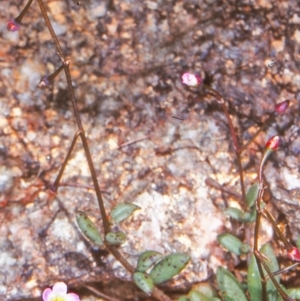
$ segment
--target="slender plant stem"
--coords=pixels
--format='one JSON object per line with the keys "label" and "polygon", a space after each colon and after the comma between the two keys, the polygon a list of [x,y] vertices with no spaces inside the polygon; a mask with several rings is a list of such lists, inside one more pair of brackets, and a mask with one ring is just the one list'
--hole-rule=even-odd
{"label": "slender plant stem", "polygon": [[[262,269],[262,264],[259,257],[256,254],[256,252],[260,252],[258,250],[258,242],[260,225],[261,215],[261,211],[259,210],[257,210],[254,233],[254,245],[253,250],[254,248],[254,253],[256,261],[260,276],[262,280],[261,283],[262,283],[262,300],[267,300],[266,282],[264,280],[263,282],[264,277],[263,268]],[[259,195],[258,198],[262,197],[261,196],[261,194],[259,191]],[[257,204],[260,204],[260,201],[257,200]]]}
{"label": "slender plant stem", "polygon": [[[284,268],[272,273],[275,276],[282,274],[289,271],[290,270],[300,265],[300,262],[297,262],[293,264],[292,265],[285,268]],[[267,276],[266,279],[267,281]]]}
{"label": "slender plant stem", "polygon": [[222,107],[228,122],[230,132],[232,139],[235,152],[237,160],[238,167],[239,173],[240,183],[242,195],[242,203],[244,209],[246,205],[245,198],[246,195],[245,190],[244,180],[243,169],[241,159],[241,155],[240,148],[237,136],[233,125],[232,120],[230,116],[226,105],[224,99],[221,103]]}
{"label": "slender plant stem", "polygon": [[52,82],[57,75],[63,70],[64,66],[63,63],[61,66],[50,75],[46,78],[49,80],[47,81]]}
{"label": "slender plant stem", "polygon": [[[263,257],[259,251],[255,250],[254,253],[256,258],[258,258],[261,263],[266,271],[268,275],[272,281],[276,288],[279,293],[284,301],[296,301],[296,300],[290,297],[283,291],[281,287],[278,283],[275,277],[272,273],[269,268],[265,262]],[[263,276],[263,280],[262,283],[266,283],[266,282]],[[264,296],[262,300],[267,300]]]}
{"label": "slender plant stem", "polygon": [[263,209],[262,212],[272,225],[274,230],[281,240],[285,246],[285,247],[288,252],[292,250],[293,248],[292,244],[289,242],[280,230],[277,225],[273,217],[268,211],[269,210]]}
{"label": "slender plant stem", "polygon": [[48,29],[57,49],[57,51],[60,57],[63,58],[63,53],[58,39],[55,33],[51,23],[47,14],[46,8],[42,0],[37,0],[40,8],[40,10],[45,21],[46,25]]}
{"label": "slender plant stem", "polygon": [[81,132],[80,130],[75,133],[77,134],[75,134],[68,152],[60,169],[59,173],[56,178],[56,179],[53,184],[51,188],[50,189],[55,193],[57,192],[58,188],[59,185],[63,174],[68,162],[71,155],[75,146],[77,140]]}
{"label": "slender plant stem", "polygon": [[274,120],[276,116],[274,113],[273,113],[257,131],[249,141],[244,145],[240,147],[240,153],[241,153],[246,149],[247,149],[250,144],[256,139],[258,135],[268,127]]}
{"label": "slender plant stem", "polygon": [[222,108],[227,120],[231,137],[232,139],[234,149],[236,156],[238,167],[240,182],[241,189],[242,195],[242,200],[241,205],[244,209],[246,206],[245,197],[246,195],[244,181],[243,169],[241,159],[241,153],[239,144],[237,136],[230,116],[224,99],[220,93],[213,89],[208,86],[204,86],[214,98],[215,97],[220,104],[221,104]]}
{"label": "slender plant stem", "polygon": [[28,2],[17,18],[15,18],[15,21],[19,23],[20,25],[21,23],[23,18],[29,8],[33,1],[34,0],[29,0]]}
{"label": "slender plant stem", "polygon": [[91,155],[89,149],[87,141],[80,117],[79,112],[77,105],[70,72],[69,67],[70,61],[69,59],[65,59],[59,42],[57,37],[54,31],[48,16],[46,10],[45,6],[42,0],[38,0],[39,6],[47,27],[56,46],[58,53],[61,58],[63,62],[69,93],[77,125],[80,132],[80,135],[87,160],[95,190],[102,219],[103,227],[106,235],[110,230],[110,223],[109,223],[105,208],[104,203],[100,189]]}

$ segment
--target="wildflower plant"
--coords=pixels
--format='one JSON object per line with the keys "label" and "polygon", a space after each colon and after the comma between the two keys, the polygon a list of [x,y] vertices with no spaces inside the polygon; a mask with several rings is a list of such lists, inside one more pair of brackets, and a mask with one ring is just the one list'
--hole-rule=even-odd
{"label": "wildflower plant", "polygon": [[[187,265],[190,260],[190,256],[185,253],[175,253],[164,256],[160,254],[153,256],[153,251],[147,251],[141,254],[136,266],[133,266],[122,253],[119,248],[126,240],[126,234],[118,229],[118,224],[132,215],[135,210],[140,209],[137,205],[130,203],[124,203],[116,205],[111,211],[110,220],[105,207],[103,198],[98,181],[96,171],[86,135],[83,127],[72,82],[70,68],[71,62],[70,58],[66,57],[55,32],[49,17],[43,0],[37,0],[39,8],[56,48],[57,53],[62,63],[51,75],[42,77],[38,86],[42,88],[48,87],[60,73],[64,72],[67,83],[69,95],[73,109],[76,122],[78,129],[74,137],[68,152],[55,180],[49,187],[49,201],[57,196],[63,175],[74,149],[77,140],[80,139],[85,153],[97,200],[103,228],[104,236],[98,231],[96,226],[85,212],[79,211],[76,215],[77,224],[83,235],[91,244],[107,250],[132,275],[132,279],[141,290],[161,301],[169,301],[171,300],[157,285],[170,279],[179,273]],[[43,296],[44,301],[79,301],[79,297],[75,294],[71,293],[67,293],[67,288],[66,284],[62,282],[57,282],[52,289],[48,288],[44,291]],[[29,0],[19,16],[14,20],[8,22],[7,29],[11,31],[17,31],[25,14],[27,13],[33,0]],[[114,223],[116,227],[112,227]]]}
{"label": "wildflower plant", "polygon": [[[225,212],[232,218],[242,223],[254,223],[254,239],[253,252],[248,269],[247,284],[247,289],[251,301],[266,300],[278,300],[291,301],[298,300],[300,295],[300,288],[295,288],[287,290],[280,285],[279,270],[279,265],[274,252],[270,244],[265,244],[259,250],[259,235],[261,220],[263,216],[271,223],[275,232],[281,240],[286,250],[286,256],[293,261],[298,261],[300,252],[298,248],[293,246],[285,237],[277,225],[274,219],[266,207],[264,195],[266,189],[263,178],[263,169],[266,162],[270,155],[280,147],[280,136],[272,136],[266,143],[258,171],[258,182],[251,186],[246,194],[244,183],[244,178],[240,155],[253,141],[276,117],[276,115],[284,114],[288,109],[290,101],[286,100],[277,104],[273,112],[262,127],[254,134],[252,139],[245,144],[245,146],[240,146],[229,114],[228,113],[224,99],[219,93],[210,87],[204,86],[208,93],[214,96],[216,100],[220,103],[227,118],[238,162],[242,195],[242,200],[246,203],[242,208],[248,208],[248,212],[235,208],[228,208]],[[226,269],[219,267],[216,276],[222,300],[233,300],[246,301],[248,300],[244,289],[235,276]],[[229,233],[223,233],[218,236],[218,240],[221,245],[229,251],[238,256],[250,254],[251,247],[247,243],[243,243],[240,239]],[[198,287],[195,291],[191,291],[187,297],[182,297],[181,300],[220,300],[214,296],[210,299],[207,295],[200,293]],[[197,78],[191,74],[185,73],[182,77],[183,84],[194,87],[202,85],[202,80]],[[210,290],[209,295],[213,294]]]}
{"label": "wildflower plant", "polygon": [[[224,213],[237,222],[254,228],[253,245],[249,241],[242,241],[231,233],[223,233],[218,236],[218,243],[237,257],[248,257],[247,275],[240,281],[225,267],[219,267],[216,272],[215,279],[217,284],[205,283],[193,286],[191,290],[186,295],[179,297],[179,301],[202,301],[235,300],[242,301],[279,300],[290,301],[299,299],[299,289],[287,290],[280,284],[280,276],[279,265],[274,251],[270,244],[265,244],[260,247],[259,240],[259,234],[262,217],[267,219],[282,242],[286,251],[286,256],[293,261],[300,261],[300,251],[287,240],[277,225],[267,206],[265,199],[266,186],[263,175],[264,167],[270,155],[280,147],[280,137],[276,135],[270,138],[264,148],[258,171],[257,182],[246,189],[241,155],[253,142],[278,116],[286,113],[289,108],[290,100],[285,100],[277,104],[273,111],[248,142],[242,145],[237,134],[230,116],[226,100],[218,91],[205,84],[203,80],[199,75],[191,73],[184,73],[181,78],[183,84],[189,87],[203,89],[206,96],[213,97],[221,108],[227,121],[235,155],[239,177],[241,194],[240,204],[242,209],[227,207]],[[59,74],[64,73],[77,127],[77,131],[55,180],[49,187],[49,200],[56,197],[59,193],[63,175],[74,150],[78,139],[80,141],[85,154],[99,208],[99,213],[102,223],[101,230],[85,211],[76,211],[76,221],[84,239],[89,242],[92,246],[108,252],[130,273],[132,281],[147,295],[162,301],[168,301],[173,300],[163,290],[160,285],[176,276],[187,266],[191,259],[190,254],[177,252],[165,255],[153,250],[144,250],[133,265],[122,252],[122,245],[127,241],[127,236],[120,225],[141,208],[134,203],[122,202],[114,206],[108,214],[99,184],[95,167],[88,140],[83,127],[73,86],[70,68],[72,64],[71,59],[65,55],[50,20],[43,0],[37,0],[40,10],[51,36],[61,63],[51,75],[42,77],[38,86],[43,89],[52,85]],[[73,293],[67,293],[67,285],[62,282],[56,282],[52,288],[46,288],[43,293],[43,301],[80,301],[79,296]],[[10,20],[7,25],[8,30],[14,32],[20,30],[23,19],[33,1],[29,0],[25,7],[17,18]]]}

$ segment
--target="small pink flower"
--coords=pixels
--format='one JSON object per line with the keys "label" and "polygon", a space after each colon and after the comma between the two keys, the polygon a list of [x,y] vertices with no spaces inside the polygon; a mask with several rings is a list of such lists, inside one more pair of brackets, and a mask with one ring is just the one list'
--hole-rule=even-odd
{"label": "small pink flower", "polygon": [[294,247],[289,251],[288,252],[288,256],[291,260],[296,261],[300,261],[300,251],[295,247]]}
{"label": "small pink flower", "polygon": [[182,76],[182,83],[192,87],[197,86],[202,84],[202,80],[200,76],[198,75],[196,75],[188,73],[184,73]]}
{"label": "small pink flower", "polygon": [[274,136],[270,138],[266,144],[266,148],[270,149],[270,150],[274,151],[278,149],[280,143],[280,139],[279,136]]}
{"label": "small pink flower", "polygon": [[16,21],[13,19],[9,21],[7,25],[7,29],[12,32],[18,31],[20,28],[20,24]]}
{"label": "small pink flower", "polygon": [[47,288],[44,290],[43,295],[43,300],[46,301],[80,301],[80,300],[79,296],[73,293],[67,293],[67,285],[63,282],[58,282],[54,284],[53,289]]}
{"label": "small pink flower", "polygon": [[288,108],[290,103],[290,101],[289,100],[285,100],[285,101],[278,103],[275,107],[275,111],[279,114],[284,114]]}

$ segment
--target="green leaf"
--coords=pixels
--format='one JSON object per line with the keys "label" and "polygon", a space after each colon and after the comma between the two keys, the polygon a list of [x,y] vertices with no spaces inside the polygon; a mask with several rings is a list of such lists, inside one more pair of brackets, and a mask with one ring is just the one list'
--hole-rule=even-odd
{"label": "green leaf", "polygon": [[126,240],[126,236],[124,232],[119,231],[117,232],[109,232],[105,237],[106,242],[111,245],[119,245],[123,244]]}
{"label": "green leaf", "polygon": [[218,242],[225,248],[231,252],[237,255],[241,255],[241,253],[240,251],[243,244],[238,238],[231,234],[227,233],[223,233],[217,236],[217,238]]}
{"label": "green leaf", "polygon": [[286,292],[288,296],[295,299],[300,300],[300,288],[289,288],[291,289],[287,289]]}
{"label": "green leaf", "polygon": [[[287,289],[282,285],[280,285],[281,289],[291,298],[293,299],[291,300],[300,300],[300,288],[293,288]],[[279,293],[278,296],[278,297],[276,301],[284,301],[280,295]]]}
{"label": "green leaf", "polygon": [[178,299],[178,301],[190,301],[190,299],[188,297],[184,296],[180,296]]}
{"label": "green leaf", "polygon": [[158,252],[149,250],[142,253],[139,257],[136,270],[142,272],[144,272],[162,258],[162,254]]}
{"label": "green leaf", "polygon": [[237,208],[231,207],[229,207],[223,212],[232,218],[241,222],[249,222],[251,217],[250,214],[251,213],[245,212]]}
{"label": "green leaf", "polygon": [[[262,296],[261,278],[254,255],[252,256],[248,270],[248,288],[251,299],[251,301],[261,300]],[[272,248],[269,244],[264,244],[260,250],[261,253],[265,255],[269,259],[265,259],[264,261],[272,273],[273,272],[278,271],[279,267],[276,257]],[[269,301],[273,301],[277,300],[278,294],[277,290],[271,279],[268,279],[267,284],[267,292]],[[279,275],[275,277],[279,284],[280,279]],[[268,273],[263,269],[265,277]]]}
{"label": "green leaf", "polygon": [[246,254],[250,252],[251,250],[251,246],[249,244],[245,243],[243,243],[240,248],[241,255],[242,254]]}
{"label": "green leaf", "polygon": [[248,285],[248,289],[250,296],[250,300],[253,301],[262,300],[262,288],[261,279],[254,254],[251,255],[250,263],[248,268],[247,281]]}
{"label": "green leaf", "polygon": [[[256,208],[254,205],[251,209],[250,214],[249,222],[254,222],[256,218],[257,210],[256,212]],[[261,205],[261,209],[263,206],[264,205]]]}
{"label": "green leaf", "polygon": [[190,259],[190,255],[183,253],[174,253],[176,254],[172,254],[165,257],[159,262],[155,265],[153,269],[151,270],[150,275],[153,280],[154,284],[159,284],[170,279],[174,276],[180,273],[181,270],[186,266]]}
{"label": "green leaf", "polygon": [[215,289],[207,282],[203,282],[201,283],[200,283],[193,285],[192,290],[193,291],[199,292],[201,294],[209,298],[210,299],[216,296],[217,296]]}
{"label": "green leaf", "polygon": [[199,292],[195,291],[192,290],[189,294],[189,297],[190,301],[210,301],[210,298],[204,295]]}
{"label": "green leaf", "polygon": [[133,279],[135,283],[140,289],[146,293],[146,294],[151,295],[152,292],[154,288],[154,284],[152,278],[147,274],[140,272],[135,272],[133,275]]}
{"label": "green leaf", "polygon": [[90,241],[95,245],[99,246],[103,246],[104,244],[100,234],[96,226],[84,212],[80,211],[79,210],[76,214],[76,219],[78,226],[86,238]]}
{"label": "green leaf", "polygon": [[[273,250],[270,244],[264,244],[261,249],[260,252],[266,256],[267,256],[268,260],[265,260],[266,265],[267,265],[271,272],[275,272],[279,270],[279,267],[277,259]],[[272,281],[269,279],[267,282],[267,292],[269,300],[276,300],[278,293],[276,288]],[[274,277],[276,278],[276,279],[279,284],[280,279],[280,275]],[[267,275],[266,271],[264,269],[264,274]]]}
{"label": "green leaf", "polygon": [[258,194],[259,189],[259,185],[260,184],[256,183],[251,186],[250,187],[248,190],[246,194],[246,202],[249,208],[253,206],[255,201],[256,201]]}
{"label": "green leaf", "polygon": [[141,209],[140,207],[134,204],[130,203],[122,203],[117,205],[112,209],[111,214],[110,214],[115,223],[118,223],[126,219],[131,216],[134,212],[136,210]]}
{"label": "green leaf", "polygon": [[241,286],[237,279],[232,275],[229,271],[222,267],[218,267],[217,272],[217,280],[222,296],[223,297],[225,301],[247,301],[247,299]]}

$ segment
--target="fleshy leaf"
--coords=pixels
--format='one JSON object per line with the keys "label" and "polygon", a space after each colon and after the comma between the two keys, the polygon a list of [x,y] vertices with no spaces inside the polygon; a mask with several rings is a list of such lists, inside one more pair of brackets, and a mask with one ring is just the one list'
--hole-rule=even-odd
{"label": "fleshy leaf", "polygon": [[[250,212],[250,217],[249,222],[254,222],[256,218],[257,211],[255,207],[256,206],[253,206]],[[261,208],[265,207],[264,206],[264,204],[261,204]]]}
{"label": "fleshy leaf", "polygon": [[250,213],[246,212],[243,211],[237,208],[231,207],[229,207],[223,212],[228,215],[232,218],[241,222],[249,222],[250,218],[251,218]]}
{"label": "fleshy leaf", "polygon": [[254,183],[256,184],[251,185],[246,194],[246,201],[249,208],[253,206],[256,200],[258,195],[259,187],[258,183]]}
{"label": "fleshy leaf", "polygon": [[247,277],[248,289],[250,296],[250,300],[253,301],[261,300],[262,298],[262,290],[261,279],[256,260],[254,254],[252,254],[251,257],[250,264],[249,264]]}
{"label": "fleshy leaf", "polygon": [[243,243],[240,248],[241,255],[242,254],[246,254],[250,252],[251,250],[251,246],[249,244],[245,243]]}
{"label": "fleshy leaf", "polygon": [[193,290],[189,293],[189,297],[190,301],[210,301],[210,298],[205,296],[202,294],[196,291],[193,291]]}
{"label": "fleshy leaf", "polygon": [[166,256],[159,262],[157,263],[151,271],[150,274],[155,284],[159,284],[170,279],[174,276],[180,273],[181,270],[186,266],[190,259],[190,255],[183,253],[177,253]]}
{"label": "fleshy leaf", "polygon": [[135,210],[141,209],[140,207],[134,204],[130,203],[122,203],[117,205],[112,209],[111,214],[110,214],[115,223],[118,223],[126,219],[132,215]]}
{"label": "fleshy leaf", "polygon": [[76,219],[78,226],[86,238],[90,241],[95,245],[99,246],[103,246],[103,244],[104,244],[100,234],[96,226],[84,212],[80,211],[78,211],[76,215]]}
{"label": "fleshy leaf", "polygon": [[247,299],[241,286],[237,279],[229,271],[222,267],[218,267],[217,272],[217,280],[222,296],[223,297],[225,301],[247,301]]}
{"label": "fleshy leaf", "polygon": [[106,242],[111,245],[119,245],[123,244],[126,240],[126,236],[124,232],[119,231],[117,232],[109,232],[105,237]]}
{"label": "fleshy leaf", "polygon": [[[260,250],[260,252],[266,256],[267,256],[268,260],[265,260],[266,265],[267,265],[271,272],[275,272],[279,270],[279,267],[277,259],[271,246],[269,245],[271,244],[264,244]],[[277,290],[275,286],[271,280],[269,279],[267,282],[267,291],[269,299],[270,300],[272,300],[278,295]],[[280,280],[280,275],[276,276],[275,277],[278,283]],[[266,271],[264,270],[265,275],[267,275]]]}
{"label": "fleshy leaf", "polygon": [[207,297],[210,299],[216,296],[217,296],[217,294],[214,288],[207,282],[204,282],[193,285],[191,292],[192,291],[194,291],[198,292]]}
{"label": "fleshy leaf", "polygon": [[238,238],[231,234],[227,233],[223,233],[217,236],[217,238],[218,242],[225,248],[229,251],[237,255],[241,255],[241,248],[243,244]]}
{"label": "fleshy leaf", "polygon": [[152,278],[148,274],[140,272],[135,272],[133,275],[133,279],[135,283],[140,289],[146,293],[146,294],[151,295],[152,291],[153,291],[154,285]]}
{"label": "fleshy leaf", "polygon": [[158,252],[149,250],[142,253],[139,257],[136,270],[142,272],[144,272],[162,258],[162,254]]}

